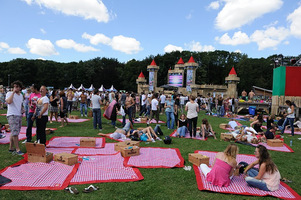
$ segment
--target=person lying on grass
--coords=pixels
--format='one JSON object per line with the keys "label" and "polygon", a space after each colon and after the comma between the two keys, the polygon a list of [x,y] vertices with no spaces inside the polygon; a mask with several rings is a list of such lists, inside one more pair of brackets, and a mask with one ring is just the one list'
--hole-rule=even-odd
{"label": "person lying on grass", "polygon": [[[277,167],[273,161],[272,160],[266,147],[262,146],[263,145],[258,145],[256,148],[254,153],[257,160],[252,163],[246,167],[244,171],[245,177],[246,175],[245,180],[248,184],[250,186],[266,191],[275,191],[279,189],[280,181],[280,177],[281,179],[280,173]],[[259,164],[259,169],[253,167]]]}
{"label": "person lying on grass", "polygon": [[205,176],[207,181],[211,183],[213,185],[221,187],[228,187],[230,184],[233,174],[237,167],[237,163],[236,158],[237,155],[239,150],[237,146],[234,144],[229,144],[226,149],[222,152],[218,152],[213,163],[212,168],[210,168],[205,164],[201,164],[200,166],[201,170]]}
{"label": "person lying on grass", "polygon": [[183,137],[185,137],[187,132],[188,132],[188,122],[187,118],[185,114],[182,114],[180,117],[179,121],[178,119],[177,129],[176,136],[180,138]]}
{"label": "person lying on grass", "polygon": [[246,142],[254,144],[258,144],[259,140],[256,136],[256,132],[257,133],[252,127],[240,127],[238,130],[238,126],[236,131],[231,132],[234,138],[239,141],[244,142]]}
{"label": "person lying on grass", "polygon": [[202,121],[201,127],[202,135],[203,139],[210,137],[208,136],[213,136],[215,140],[216,138],[215,133],[212,128],[212,126],[211,126],[206,118],[205,117]]}
{"label": "person lying on grass", "polygon": [[141,130],[137,130],[133,131],[132,135],[137,138],[139,138],[140,141],[151,142],[155,142],[155,139],[161,141],[163,140],[161,139],[160,139],[156,133],[156,131],[157,131],[159,127],[157,127],[158,125],[155,128],[155,130],[151,128],[153,127],[147,127]]}
{"label": "person lying on grass", "polygon": [[[125,124],[125,125],[122,129],[118,128],[113,132],[115,133],[110,134],[110,137],[117,140],[117,139],[121,139],[125,140],[126,138],[130,136],[130,130],[133,129],[132,123],[130,121]],[[103,136],[107,136],[107,134],[99,133],[98,134],[98,135]]]}

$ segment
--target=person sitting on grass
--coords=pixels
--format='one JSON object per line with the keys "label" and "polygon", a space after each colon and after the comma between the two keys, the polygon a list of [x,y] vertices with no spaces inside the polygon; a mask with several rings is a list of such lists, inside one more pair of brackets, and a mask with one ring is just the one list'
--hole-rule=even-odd
{"label": "person sitting on grass", "polygon": [[279,135],[275,135],[277,128],[273,123],[271,126],[272,127],[268,129],[265,133],[265,138],[267,139],[271,139],[280,138],[280,136]]}
{"label": "person sitting on grass", "polygon": [[269,129],[273,126],[271,125],[275,125],[274,124],[275,115],[273,114],[269,116],[267,120],[267,129]]}
{"label": "person sitting on grass", "polygon": [[[280,177],[281,179],[280,173],[277,167],[273,161],[272,160],[266,147],[262,146],[263,145],[258,145],[255,150],[255,157],[258,159],[246,167],[244,171],[245,177],[246,175],[245,180],[249,186],[250,186],[266,191],[275,191],[279,189],[280,181]],[[257,164],[259,165],[259,169],[254,168]]]}
{"label": "person sitting on grass", "polygon": [[235,170],[237,165],[236,157],[238,153],[239,149],[238,148],[235,144],[229,144],[226,149],[222,152],[218,152],[213,163],[212,168],[210,168],[205,164],[201,164],[200,166],[201,170],[205,176],[207,181],[211,183],[212,185],[222,187],[227,187],[229,186]]}
{"label": "person sitting on grass", "polygon": [[212,128],[212,126],[211,126],[206,118],[205,117],[202,121],[201,127],[202,135],[203,139],[210,137],[208,136],[213,136],[215,140],[216,138],[215,133]]}
{"label": "person sitting on grass", "polygon": [[152,128],[153,127],[147,127],[143,129],[139,131],[140,130],[135,130],[132,134],[134,137],[139,138],[140,141],[149,142],[155,142],[155,139],[161,141],[162,141],[155,132]]}
{"label": "person sitting on grass", "polygon": [[264,135],[263,134],[263,129],[262,131],[261,127],[263,123],[263,116],[261,115],[259,115],[257,119],[258,120],[256,120],[250,124],[250,127],[253,127],[254,129],[257,133],[258,134]]}
{"label": "person sitting on grass", "polygon": [[187,132],[188,132],[188,122],[187,118],[185,114],[182,114],[180,117],[179,121],[178,119],[178,126],[176,136],[180,137],[178,138],[185,137]]}

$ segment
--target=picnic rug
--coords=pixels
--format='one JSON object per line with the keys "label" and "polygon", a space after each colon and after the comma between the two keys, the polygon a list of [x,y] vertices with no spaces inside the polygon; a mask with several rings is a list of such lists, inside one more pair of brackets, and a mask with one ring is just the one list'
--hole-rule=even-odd
{"label": "picnic rug", "polygon": [[[96,140],[96,147],[94,148],[103,148],[105,145],[105,138],[99,137],[69,137],[63,136],[65,137],[52,137],[48,142],[47,140],[46,145],[49,149],[49,147],[55,148],[59,147],[62,148],[66,147],[71,148],[80,147],[80,141],[81,138],[95,138]],[[88,147],[81,147],[82,148],[90,148]]]}
{"label": "picnic rug", "polygon": [[[211,183],[207,182],[199,166],[193,165],[194,170],[199,191],[200,190],[206,190],[214,192],[225,193],[237,194],[241,195],[262,196],[271,196],[283,199],[301,199],[301,196],[299,195],[291,188],[286,184],[282,182],[281,183],[279,190],[271,192],[261,190],[249,186],[244,179],[243,175],[233,177],[229,186],[227,187],[223,187],[213,186]],[[237,162],[245,161],[249,164],[256,160],[256,157],[253,155],[238,154],[236,158]],[[203,151],[198,151],[198,150],[194,152],[199,154],[205,155],[209,157],[209,164],[211,165],[215,158],[217,152]]]}
{"label": "picnic rug", "polygon": [[16,163],[1,170],[0,174],[12,180],[12,182],[6,184],[0,187],[3,190],[7,189],[12,190],[61,190],[67,187],[70,181],[75,174],[78,168],[79,163],[72,166],[67,165],[52,161],[49,163],[40,163],[42,162],[34,163],[30,163],[25,159],[24,159]]}
{"label": "picnic rug", "polygon": [[[139,123],[144,124],[142,123],[146,124],[146,122],[142,122],[137,120],[133,120],[133,123],[136,124],[141,124]],[[149,122],[155,124],[157,123],[157,121],[154,119],[153,119]],[[160,120],[158,121],[159,125],[161,123],[162,124],[167,122],[165,122]],[[117,119],[118,121],[122,123],[123,121],[123,119]],[[128,120],[127,118],[125,123],[129,122],[129,118]]]}
{"label": "picnic rug", "polygon": [[83,156],[82,161],[79,167],[77,172],[71,180],[70,185],[81,184],[95,183],[108,182],[122,182],[139,181],[144,179],[138,168],[126,167],[123,164],[124,159],[119,152],[119,154],[113,155],[91,156]]}
{"label": "picnic rug", "polygon": [[84,156],[97,155],[114,155],[118,153],[118,152],[114,150],[115,144],[117,143],[106,143],[104,148],[97,149],[95,148],[75,148],[74,153],[78,155]]}
{"label": "picnic rug", "polygon": [[[187,132],[184,138],[187,139],[193,139],[205,141],[209,138],[202,139],[204,138],[200,137],[200,133],[201,135],[200,131],[199,134],[196,134],[196,137],[191,138],[189,132]],[[177,131],[178,130],[174,130],[170,135],[170,137],[178,137],[176,135]]]}
{"label": "picnic rug", "polygon": [[128,166],[142,168],[169,168],[180,167],[184,167],[184,160],[178,148],[172,148],[150,147],[141,147],[140,150],[140,155],[137,156],[127,157],[124,160],[124,166]]}

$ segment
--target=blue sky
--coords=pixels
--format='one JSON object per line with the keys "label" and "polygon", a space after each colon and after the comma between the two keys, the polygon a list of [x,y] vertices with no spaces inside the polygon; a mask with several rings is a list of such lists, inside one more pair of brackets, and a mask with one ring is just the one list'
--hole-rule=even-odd
{"label": "blue sky", "polygon": [[133,59],[141,60],[150,55],[162,54],[176,50],[205,51],[223,50],[244,53],[253,58],[265,57],[275,54],[280,54],[292,56],[299,56],[301,47],[301,0],[286,1],[282,0],[220,0],[216,1],[206,0],[117,0],[0,0],[1,4],[0,11],[0,62],[9,61],[16,58],[39,59],[53,60],[60,62],[84,61],[98,57],[117,58],[121,63]]}

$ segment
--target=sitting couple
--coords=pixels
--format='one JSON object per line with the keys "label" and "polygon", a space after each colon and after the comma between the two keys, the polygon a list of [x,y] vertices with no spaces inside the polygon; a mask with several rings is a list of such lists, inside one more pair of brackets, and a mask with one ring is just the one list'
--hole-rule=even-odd
{"label": "sitting couple", "polygon": [[[280,174],[278,168],[272,160],[266,148],[262,145],[258,145],[255,150],[255,157],[258,159],[244,169],[245,180],[249,186],[250,186],[266,191],[274,191],[279,189],[280,181]],[[235,144],[231,144],[222,152],[218,152],[212,165],[212,168],[210,168],[205,164],[201,164],[200,168],[206,178],[207,181],[216,186],[223,187],[227,187],[229,186],[235,170],[239,170],[240,166],[241,165],[237,165],[236,157],[238,153],[238,148]],[[260,168],[254,168],[258,164]]]}
{"label": "sitting couple", "polygon": [[[185,114],[182,114],[180,117],[179,121],[178,119],[178,126],[176,136],[180,138],[183,137],[185,137],[188,132],[188,122],[187,118]],[[201,128],[201,132],[203,140],[204,139],[210,136],[212,136],[216,139],[215,133],[212,128],[212,126],[211,126],[206,118],[205,117],[202,121]]]}

